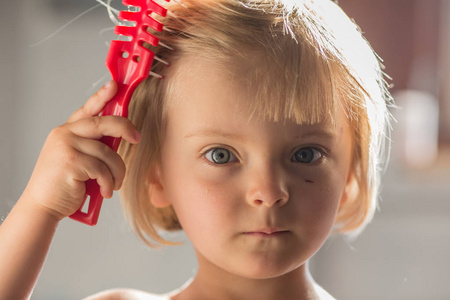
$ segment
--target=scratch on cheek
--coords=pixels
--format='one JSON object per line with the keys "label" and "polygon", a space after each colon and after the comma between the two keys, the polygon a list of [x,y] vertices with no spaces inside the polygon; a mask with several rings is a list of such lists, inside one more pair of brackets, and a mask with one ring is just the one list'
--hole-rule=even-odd
{"label": "scratch on cheek", "polygon": [[311,180],[307,179],[303,180],[307,183],[315,183]]}

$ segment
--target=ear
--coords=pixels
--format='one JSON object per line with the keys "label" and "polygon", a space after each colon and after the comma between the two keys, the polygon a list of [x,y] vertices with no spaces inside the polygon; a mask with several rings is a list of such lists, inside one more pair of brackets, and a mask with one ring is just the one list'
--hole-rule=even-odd
{"label": "ear", "polygon": [[160,166],[155,166],[148,176],[147,181],[148,188],[147,192],[151,202],[155,207],[159,208],[163,208],[172,205],[168,198],[163,184],[160,170]]}
{"label": "ear", "polygon": [[352,197],[354,196],[357,189],[357,184],[356,179],[352,171],[350,171],[348,177],[347,176],[347,181],[344,188],[343,194],[342,194],[339,206],[340,207],[344,206],[351,198]]}

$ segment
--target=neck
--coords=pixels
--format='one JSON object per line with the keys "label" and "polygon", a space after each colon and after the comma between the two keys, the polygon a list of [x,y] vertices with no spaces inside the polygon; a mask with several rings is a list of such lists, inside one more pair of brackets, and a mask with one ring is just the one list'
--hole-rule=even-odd
{"label": "neck", "polygon": [[199,263],[199,267],[198,272],[191,284],[174,299],[184,300],[195,299],[200,300],[219,299],[223,300],[234,299],[247,299],[270,300],[276,299],[297,300],[312,300],[319,299],[314,287],[314,282],[309,272],[307,264],[302,265],[290,272],[273,278],[259,279],[246,278],[226,271],[205,261],[204,257],[198,257]]}

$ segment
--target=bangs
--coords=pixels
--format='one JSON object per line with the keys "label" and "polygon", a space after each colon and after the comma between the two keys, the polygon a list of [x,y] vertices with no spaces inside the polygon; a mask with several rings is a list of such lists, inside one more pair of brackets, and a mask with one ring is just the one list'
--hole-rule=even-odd
{"label": "bangs", "polygon": [[[342,22],[345,15],[334,3],[307,1],[292,2],[274,1],[202,1],[184,0],[184,7],[174,4],[173,11],[176,18],[167,17],[167,31],[160,40],[177,50],[166,57],[166,51],[157,54],[173,64],[179,59],[190,57],[200,58],[206,62],[216,64],[220,70],[227,69],[226,74],[232,81],[243,85],[249,95],[244,103],[250,107],[251,112],[250,117],[257,117],[279,122],[290,121],[300,124],[310,124],[332,122],[341,105],[352,123],[359,118],[364,108],[364,101],[380,89],[375,79],[364,80],[365,83],[374,82],[374,92],[366,92],[367,87],[359,77],[363,73],[357,68],[360,64],[365,71],[369,63],[374,63],[374,71],[379,69],[378,61],[373,59],[373,53],[362,38],[356,26],[349,20]],[[354,40],[363,42],[348,44],[350,31],[354,36]],[[156,73],[166,76],[169,71],[156,69]],[[336,32],[344,29],[345,33]],[[369,56],[361,55],[367,52]]]}
{"label": "bangs", "polygon": [[[335,87],[342,89],[342,79],[338,82],[334,78],[344,75],[341,57],[334,47],[331,31],[321,26],[322,20],[302,2],[298,2],[298,8],[284,7],[282,2],[272,1],[253,2],[249,1],[233,1],[223,0],[219,6],[215,1],[195,2],[201,9],[184,9],[175,5],[174,13],[178,17],[170,21],[169,29],[177,35],[169,35],[164,42],[172,45],[178,52],[171,57],[172,63],[184,57],[196,57],[227,69],[227,74],[232,81],[241,83],[248,92],[247,102],[252,112],[250,117],[257,117],[279,122],[290,121],[300,124],[312,124],[321,122],[332,122],[341,98]],[[195,4],[189,0],[184,2],[189,7]]]}
{"label": "bangs", "polygon": [[289,121],[299,124],[332,123],[339,104],[340,98],[335,90],[334,78],[336,77],[336,68],[330,64],[330,60],[325,59],[313,50],[306,47],[296,45],[292,47],[281,47],[277,49],[280,53],[273,52],[263,58],[259,57],[243,73],[244,81],[248,92],[252,117],[262,118],[276,122],[284,122]]}

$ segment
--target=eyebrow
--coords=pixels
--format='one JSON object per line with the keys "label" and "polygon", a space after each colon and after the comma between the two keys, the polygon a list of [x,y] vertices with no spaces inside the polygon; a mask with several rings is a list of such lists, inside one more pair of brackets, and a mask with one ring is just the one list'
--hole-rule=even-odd
{"label": "eyebrow", "polygon": [[333,139],[338,137],[337,130],[321,129],[314,129],[312,130],[305,130],[307,131],[297,135],[293,136],[298,139],[310,138],[311,137],[329,139]]}
{"label": "eyebrow", "polygon": [[[337,130],[323,129],[306,129],[301,133],[293,135],[293,138],[300,140],[301,139],[310,138],[314,138],[333,139],[338,137]],[[243,136],[237,133],[226,132],[221,130],[205,129],[200,131],[190,134],[185,135],[184,138],[216,137],[219,136],[230,139],[239,140],[243,139]]]}
{"label": "eyebrow", "polygon": [[209,129],[205,129],[198,132],[192,134],[188,134],[183,137],[186,138],[205,137],[215,137],[219,136],[231,139],[239,140],[243,138],[241,135],[229,132],[218,130]]}

